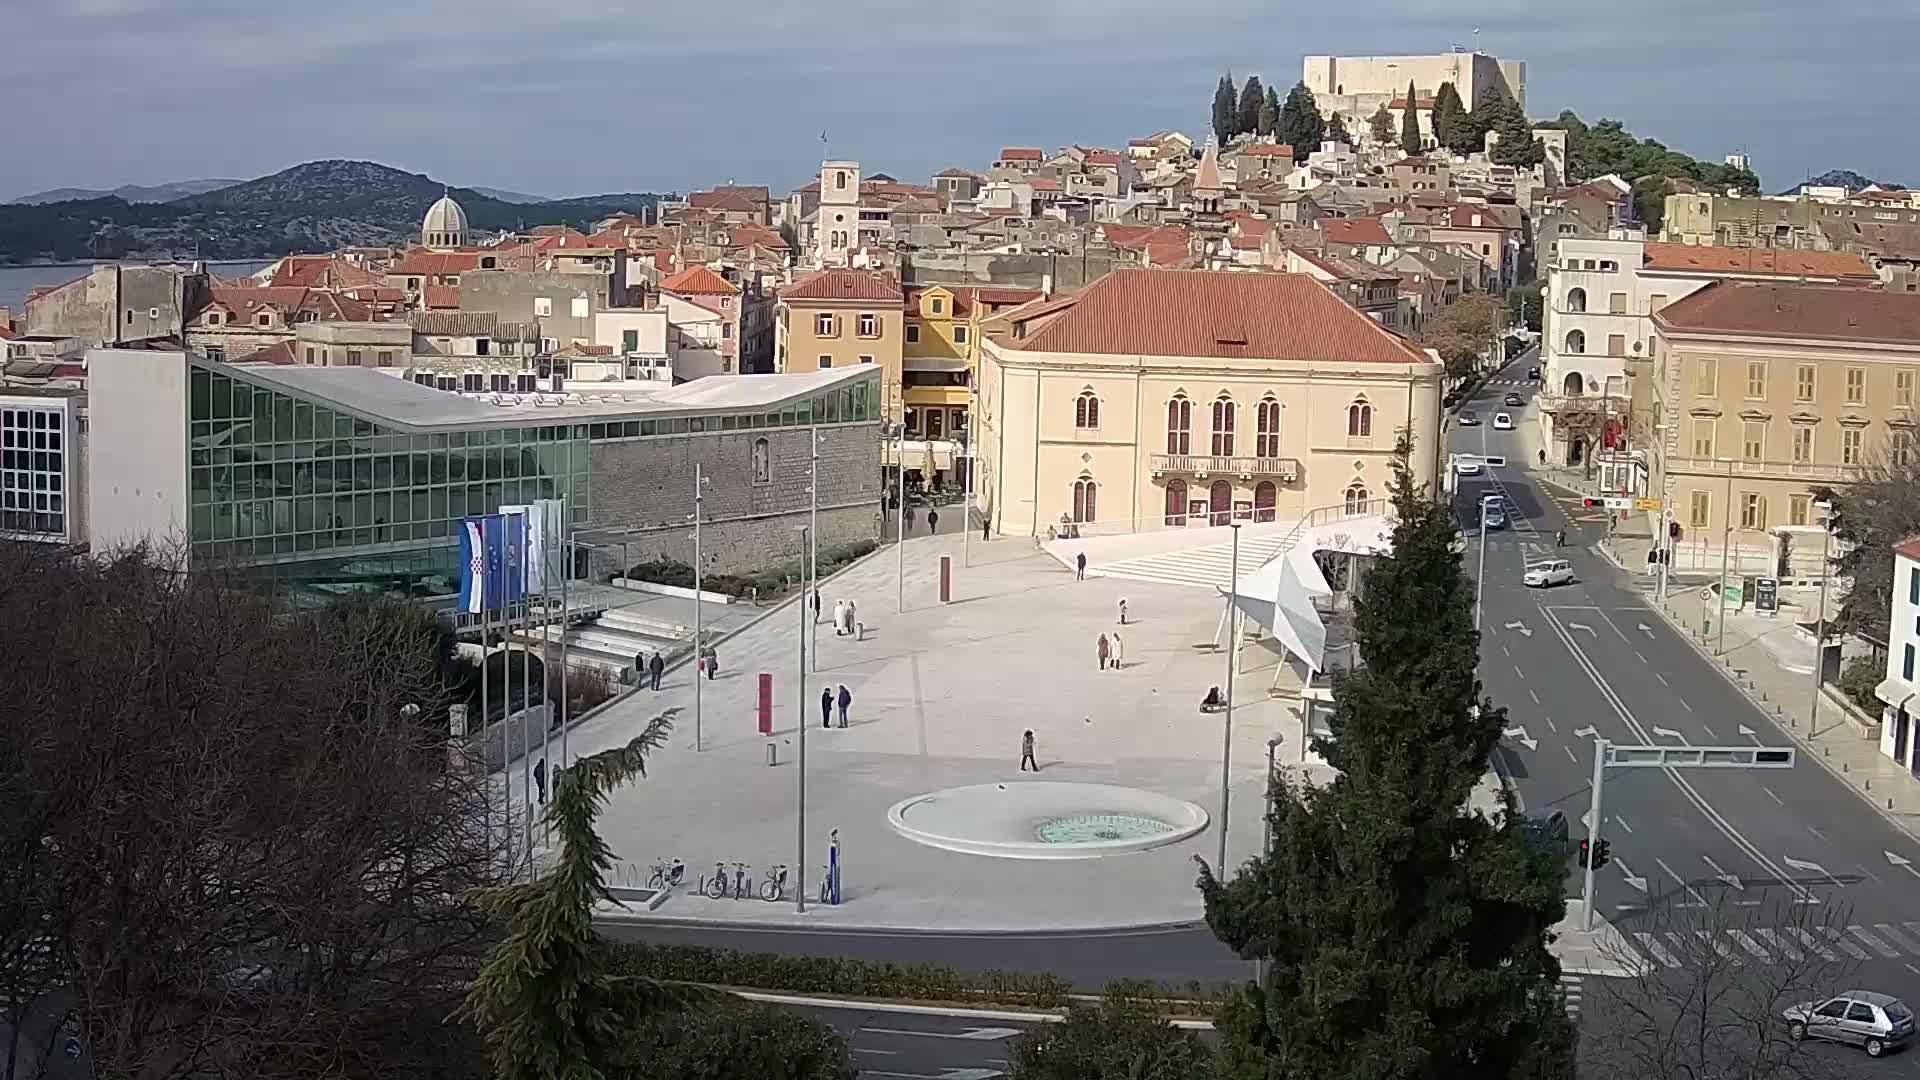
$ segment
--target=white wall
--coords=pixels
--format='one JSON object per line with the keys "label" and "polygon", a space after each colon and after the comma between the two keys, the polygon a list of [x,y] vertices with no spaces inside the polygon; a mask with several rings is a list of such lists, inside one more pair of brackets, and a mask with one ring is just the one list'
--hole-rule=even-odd
{"label": "white wall", "polygon": [[[1913,601],[1915,576],[1920,574],[1920,562],[1902,554],[1896,554],[1893,584],[1893,598],[1889,629],[1889,644],[1885,679],[1903,679],[1910,684],[1920,679],[1920,656],[1916,657],[1914,678],[1906,678],[1905,657],[1908,648],[1920,655],[1920,625],[1916,625],[1916,616],[1920,614],[1920,605]],[[1895,709],[1886,709],[1880,739],[1882,752],[1905,765],[1915,752],[1916,728],[1920,728],[1920,701],[1908,701],[1906,707],[1909,717],[1903,757],[1895,753],[1896,725]]]}
{"label": "white wall", "polygon": [[163,544],[185,542],[188,499],[188,365],[184,353],[99,349],[88,351],[89,400],[88,489],[89,544],[96,553],[150,540]]}
{"label": "white wall", "polygon": [[638,336],[637,354],[651,356],[667,355],[667,345],[669,314],[665,306],[649,309],[609,309],[595,313],[593,345],[612,347],[617,352],[623,351],[623,335],[626,330],[636,331]]}

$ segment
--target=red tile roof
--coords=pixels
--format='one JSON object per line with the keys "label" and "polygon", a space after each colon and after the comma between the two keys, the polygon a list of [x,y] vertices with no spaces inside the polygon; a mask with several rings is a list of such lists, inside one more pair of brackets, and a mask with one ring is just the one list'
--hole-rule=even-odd
{"label": "red tile roof", "polygon": [[1109,151],[1096,151],[1086,154],[1085,163],[1089,165],[1100,166],[1119,166],[1125,159],[1123,155],[1117,152]]}
{"label": "red tile roof", "polygon": [[[1416,110],[1431,110],[1436,100],[1433,94],[1419,94],[1416,98]],[[1404,94],[1394,98],[1388,108],[1394,110],[1405,110],[1407,101]]]}
{"label": "red tile roof", "polygon": [[460,305],[460,292],[458,286],[426,285],[423,289],[423,305],[426,309],[433,310],[458,309]]}
{"label": "red tile roof", "polygon": [[1285,157],[1290,158],[1295,157],[1293,147],[1289,144],[1267,143],[1258,143],[1243,147],[1239,152],[1240,155],[1258,157]]}
{"label": "red tile roof", "polygon": [[434,252],[418,250],[409,252],[389,266],[386,272],[388,276],[430,276],[459,273],[478,269],[482,256],[480,252]]}
{"label": "red tile roof", "polygon": [[296,365],[298,361],[295,351],[294,341],[278,342],[233,361],[234,363],[249,364]]}
{"label": "red tile roof", "polygon": [[1892,549],[1898,554],[1920,562],[1920,536],[1915,536],[1899,542],[1892,545]]}
{"label": "red tile roof", "polygon": [[1044,154],[1041,149],[1030,147],[1003,147],[997,160],[1009,160],[1038,161],[1043,160]]}
{"label": "red tile roof", "polygon": [[1673,330],[1821,340],[1875,342],[1920,345],[1920,294],[1853,287],[1741,282],[1719,280],[1663,308],[1655,315],[1656,325]]}
{"label": "red tile roof", "polygon": [[901,288],[893,279],[861,270],[829,269],[816,272],[794,282],[779,292],[781,300],[810,300],[814,301],[853,300],[900,304],[904,302]]}
{"label": "red tile roof", "polygon": [[1016,337],[1002,343],[1008,347],[1035,352],[1181,357],[1213,357],[1302,362],[1425,364],[1432,361],[1423,353],[1306,275],[1188,270],[1119,269],[1071,297],[1061,312],[1022,339],[1027,321],[1016,322]]}
{"label": "red tile roof", "polygon": [[1771,248],[1743,248],[1658,242],[1647,242],[1643,265],[1650,269],[1710,271],[1861,279],[1862,283],[1878,282],[1878,278],[1863,256],[1841,252],[1821,252]]}
{"label": "red tile roof", "polygon": [[704,265],[694,265],[661,280],[659,287],[662,291],[688,296],[703,295],[737,296],[740,290],[715,271]]}
{"label": "red tile roof", "polygon": [[1028,182],[1034,191],[1059,191],[1058,181],[1052,178],[1044,177],[1035,177]]}
{"label": "red tile roof", "polygon": [[758,213],[765,205],[764,201],[757,202],[754,198],[742,192],[734,190],[718,190],[709,192],[693,192],[687,198],[691,207],[709,210],[752,213]]}
{"label": "red tile roof", "polygon": [[1321,223],[1327,242],[1332,244],[1385,246],[1393,243],[1381,220],[1375,216],[1350,219],[1329,219]]}

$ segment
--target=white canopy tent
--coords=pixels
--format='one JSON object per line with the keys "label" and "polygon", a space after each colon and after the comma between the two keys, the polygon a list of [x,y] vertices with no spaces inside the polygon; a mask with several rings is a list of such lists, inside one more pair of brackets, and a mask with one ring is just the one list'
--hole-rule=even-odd
{"label": "white canopy tent", "polygon": [[[1314,555],[1324,550],[1361,555],[1381,555],[1391,550],[1391,520],[1380,514],[1339,520],[1304,530],[1288,551],[1241,578],[1233,592],[1233,607],[1271,634],[1282,647],[1316,674],[1324,671],[1327,630],[1314,601],[1334,595]],[[1227,595],[1229,588],[1219,588],[1220,595]]]}

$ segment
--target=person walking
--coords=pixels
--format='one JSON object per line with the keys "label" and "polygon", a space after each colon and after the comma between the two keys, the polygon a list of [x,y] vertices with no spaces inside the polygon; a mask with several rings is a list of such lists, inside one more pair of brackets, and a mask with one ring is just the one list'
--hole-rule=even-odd
{"label": "person walking", "polygon": [[1085,553],[1081,552],[1076,554],[1076,580],[1084,580],[1084,576],[1087,562]]}
{"label": "person walking", "polygon": [[915,524],[916,516],[914,509],[909,505],[904,512],[905,533],[910,533],[912,528]]}
{"label": "person walking", "polygon": [[1118,671],[1123,667],[1124,647],[1121,634],[1116,630],[1111,636],[1112,646],[1112,670]]}
{"label": "person walking", "polygon": [[833,612],[833,626],[835,636],[844,636],[847,622],[846,613],[847,602],[843,600],[837,600]]}
{"label": "person walking", "polygon": [[1565,529],[1555,531],[1555,544],[1556,548],[1563,547],[1565,540]]}
{"label": "person walking", "polygon": [[1109,637],[1104,633],[1099,636],[1097,643],[1097,656],[1099,670],[1106,670],[1111,653]]}
{"label": "person walking", "polygon": [[824,687],[821,695],[822,727],[828,729],[831,725],[831,719],[834,697],[832,687]]}
{"label": "person walking", "polygon": [[1034,745],[1035,741],[1034,732],[1028,728],[1024,733],[1022,739],[1022,753],[1020,765],[1020,771],[1024,772],[1030,769],[1036,772],[1040,771],[1034,755]]}
{"label": "person walking", "polygon": [[991,525],[990,518],[983,514],[982,517],[982,538],[983,542],[991,540]]}
{"label": "person walking", "polygon": [[633,675],[633,685],[638,686],[642,685],[646,682],[648,669],[646,654],[643,649],[634,654]]}
{"label": "person walking", "polygon": [[663,654],[656,652],[650,659],[648,668],[651,680],[651,689],[658,692],[661,688],[662,678],[665,666]]}
{"label": "person walking", "polygon": [[854,636],[857,625],[857,613],[856,602],[850,598],[846,602],[846,631],[849,636]]}
{"label": "person walking", "polygon": [[1118,602],[1119,625],[1127,625],[1128,619],[1128,606],[1126,598],[1121,598]]}
{"label": "person walking", "polygon": [[813,621],[817,625],[821,612],[821,593],[817,587],[813,590],[811,599],[813,616]]}
{"label": "person walking", "polygon": [[937,532],[938,514],[936,509],[930,509],[927,516],[929,534]]}
{"label": "person walking", "polygon": [[702,659],[705,676],[710,681],[714,678],[718,665],[716,648],[711,644],[707,644],[702,651]]}
{"label": "person walking", "polygon": [[849,710],[852,698],[849,688],[841,683],[838,694],[839,718],[839,727],[843,729],[847,727]]}
{"label": "person walking", "polygon": [[538,793],[538,801],[540,805],[545,805],[547,792],[546,759],[543,757],[537,761],[533,769],[533,777]]}

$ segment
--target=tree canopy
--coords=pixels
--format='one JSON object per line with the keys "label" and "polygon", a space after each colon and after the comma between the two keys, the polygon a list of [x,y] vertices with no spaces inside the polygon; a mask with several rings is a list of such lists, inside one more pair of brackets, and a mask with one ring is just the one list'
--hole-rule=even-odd
{"label": "tree canopy", "polygon": [[1364,666],[1336,680],[1329,734],[1314,737],[1313,746],[1340,774],[1323,788],[1278,781],[1269,806],[1272,846],[1225,879],[1202,866],[1201,881],[1209,927],[1243,957],[1268,960],[1265,985],[1248,985],[1230,999],[1219,1024],[1227,1075],[1265,1080],[1558,1080],[1572,1076],[1573,1033],[1558,984],[1560,967],[1548,948],[1551,926],[1563,916],[1567,855],[1532,846],[1510,810],[1494,820],[1463,808],[1502,732],[1506,711],[1483,697],[1476,672],[1479,638],[1472,619],[1473,585],[1462,572],[1452,512],[1416,486],[1406,465],[1413,448],[1403,440],[1393,490],[1395,513],[1391,555],[1376,560],[1357,608],[1355,629]]}
{"label": "tree canopy", "polygon": [[1341,114],[1336,112],[1329,117],[1324,136],[1325,140],[1337,142],[1352,146],[1353,139]]}
{"label": "tree canopy", "polygon": [[1274,135],[1277,127],[1280,104],[1276,89],[1270,85],[1265,89],[1265,97],[1259,110],[1258,134],[1264,137],[1270,137]]}
{"label": "tree canopy", "polygon": [[1216,88],[1212,110],[1212,124],[1216,138],[1223,143],[1230,141],[1237,132],[1238,120],[1238,96],[1232,76],[1229,72],[1221,76]]}
{"label": "tree canopy", "polygon": [[1555,119],[1534,126],[1567,131],[1567,167],[1570,180],[1579,182],[1614,173],[1630,181],[1649,176],[1688,180],[1715,188],[1733,188],[1749,194],[1760,192],[1760,180],[1753,172],[1719,163],[1699,160],[1652,139],[1638,139],[1618,120],[1604,118],[1589,126],[1574,112],[1566,109]]}
{"label": "tree canopy", "polygon": [[1436,91],[1431,120],[1434,138],[1438,144],[1456,153],[1467,153],[1477,148],[1467,144],[1471,136],[1471,128],[1467,120],[1465,106],[1452,82],[1443,82]]}
{"label": "tree canopy", "polygon": [[1261,107],[1265,104],[1265,95],[1260,78],[1256,75],[1250,75],[1243,86],[1238,100],[1235,135],[1255,134],[1258,130]]}
{"label": "tree canopy", "polygon": [[1400,148],[1404,154],[1411,156],[1419,154],[1422,148],[1422,137],[1418,119],[1418,111],[1415,84],[1410,81],[1407,89],[1406,106],[1402,116],[1400,138]]}
{"label": "tree canopy", "polygon": [[1831,572],[1852,582],[1841,603],[1834,625],[1841,632],[1856,633],[1878,642],[1887,642],[1894,586],[1894,559],[1890,552],[1892,545],[1920,533],[1920,465],[1911,453],[1898,457],[1883,451],[1872,455],[1857,482],[1838,488],[1819,488],[1814,494],[1831,502],[1835,557]]}
{"label": "tree canopy", "polygon": [[1319,111],[1313,94],[1303,82],[1298,82],[1289,92],[1280,111],[1276,132],[1279,141],[1293,146],[1296,161],[1304,162],[1308,155],[1318,149],[1325,132],[1325,122]]}
{"label": "tree canopy", "polygon": [[1386,105],[1382,104],[1368,120],[1370,135],[1375,143],[1383,146],[1389,143],[1393,137],[1393,118]]}

